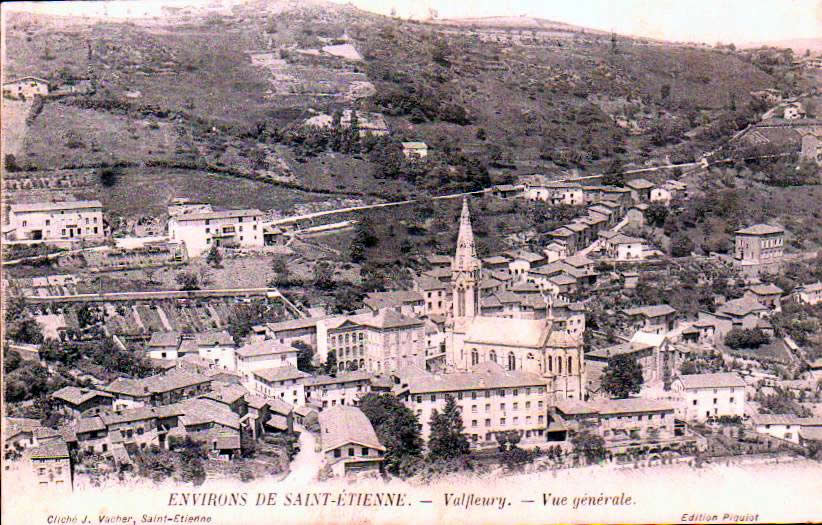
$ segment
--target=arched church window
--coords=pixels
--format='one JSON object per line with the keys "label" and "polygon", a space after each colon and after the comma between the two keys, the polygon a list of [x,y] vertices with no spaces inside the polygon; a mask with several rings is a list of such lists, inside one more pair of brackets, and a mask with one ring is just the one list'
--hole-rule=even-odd
{"label": "arched church window", "polygon": [[572,356],[568,356],[567,361],[567,370],[568,374],[571,374],[573,369],[572,366],[573,361],[573,357]]}
{"label": "arched church window", "polygon": [[472,366],[477,365],[479,361],[479,357],[477,349],[473,349],[471,353],[471,358]]}
{"label": "arched church window", "polygon": [[562,362],[562,358],[558,356],[557,359],[557,372],[558,374],[562,374],[562,368],[563,370]]}
{"label": "arched church window", "polygon": [[516,369],[516,360],[513,352],[509,352],[508,357],[508,370],[512,371]]}
{"label": "arched church window", "polygon": [[548,371],[551,372],[553,372],[553,358],[549,356],[547,360],[548,367]]}
{"label": "arched church window", "polygon": [[496,353],[494,350],[491,350],[489,354],[489,360],[495,363],[497,362],[497,358]]}

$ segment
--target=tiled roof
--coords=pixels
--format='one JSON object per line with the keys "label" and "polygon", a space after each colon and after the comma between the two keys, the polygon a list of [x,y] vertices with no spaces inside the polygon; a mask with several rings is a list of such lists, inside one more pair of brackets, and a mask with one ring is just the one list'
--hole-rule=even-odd
{"label": "tiled roof", "polygon": [[102,203],[98,200],[80,200],[76,201],[42,202],[10,204],[10,211],[14,213],[21,212],[50,211],[102,208]]}
{"label": "tiled roof", "polygon": [[531,263],[545,259],[544,256],[531,252],[524,250],[517,250],[513,251],[505,252],[505,255],[510,257],[513,259],[521,259]]}
{"label": "tiled roof", "polygon": [[352,406],[335,406],[322,411],[319,415],[319,421],[321,429],[321,442],[323,452],[351,443],[355,443],[367,447],[382,451],[386,450],[379,440],[369,420],[360,409]]}
{"label": "tiled roof", "polygon": [[754,425],[795,425],[811,427],[822,427],[822,418],[807,417],[801,418],[792,414],[753,414],[750,419]]}
{"label": "tiled roof", "polygon": [[107,426],[123,423],[139,421],[157,418],[167,418],[182,414],[178,406],[172,405],[155,407],[145,406],[121,410],[98,416],[101,421]]}
{"label": "tiled roof", "polygon": [[577,254],[563,259],[563,263],[576,267],[581,267],[590,265],[595,262],[583,255]]}
{"label": "tiled roof", "polygon": [[507,264],[511,260],[507,257],[499,255],[495,255],[482,259],[482,263],[491,265],[498,264]]}
{"label": "tiled roof", "polygon": [[73,405],[79,405],[89,400],[99,396],[108,398],[112,398],[113,396],[106,392],[75,387],[73,386],[68,386],[55,391],[52,395],[53,398],[60,399],[65,401]]}
{"label": "tiled roof", "polygon": [[288,422],[287,417],[276,414],[272,414],[266,422],[266,425],[279,430],[288,430]]}
{"label": "tiled roof", "polygon": [[19,433],[24,432],[34,433],[41,425],[39,420],[28,418],[15,418],[9,417],[4,419],[5,434],[7,438]]}
{"label": "tiled roof", "polygon": [[667,339],[666,335],[647,332],[639,330],[632,337],[631,342],[636,344],[645,345],[653,347],[661,347]]}
{"label": "tiled roof", "polygon": [[69,459],[69,453],[67,445],[64,441],[57,441],[44,444],[34,448],[29,452],[29,457],[35,459],[62,459],[60,458]]}
{"label": "tiled roof", "polygon": [[263,213],[259,210],[255,209],[242,209],[239,210],[213,211],[209,212],[193,213],[175,216],[174,219],[180,222],[198,220],[232,218],[245,217],[262,217]]}
{"label": "tiled roof", "polygon": [[641,398],[626,398],[624,399],[616,399],[598,400],[587,402],[576,400],[562,400],[555,403],[556,409],[567,415],[584,415],[599,414],[608,415],[644,412],[674,411],[674,405],[668,402]]}
{"label": "tiled roof", "polygon": [[619,355],[630,354],[651,348],[650,346],[638,343],[633,343],[628,342],[594,350],[585,354],[585,358],[592,357],[604,359]]}
{"label": "tiled roof", "polygon": [[195,340],[199,346],[213,346],[217,345],[222,346],[234,346],[234,341],[230,334],[224,330],[219,331],[213,331],[203,332],[195,334]]}
{"label": "tiled roof", "polygon": [[209,399],[228,404],[232,404],[238,400],[243,399],[248,392],[245,388],[239,385],[223,385],[200,397],[205,399]]}
{"label": "tiled roof", "polygon": [[253,374],[270,382],[277,381],[281,381],[293,379],[300,379],[310,377],[308,373],[303,372],[292,366],[283,366],[257,370],[254,371]]}
{"label": "tiled roof", "polygon": [[190,426],[199,425],[207,423],[216,423],[229,428],[240,429],[240,417],[224,405],[215,401],[207,399],[187,399],[172,405],[181,416],[180,421],[183,426]]}
{"label": "tiled roof", "polygon": [[372,375],[370,372],[362,371],[356,371],[352,372],[339,374],[335,377],[324,375],[310,377],[305,381],[306,386],[318,386],[344,383],[348,382],[367,381],[371,379]]}
{"label": "tiled roof", "polygon": [[748,288],[753,293],[757,295],[766,295],[783,294],[784,292],[782,289],[771,283],[765,284],[753,285]]}
{"label": "tiled roof", "polygon": [[430,254],[425,256],[425,258],[429,263],[434,264],[448,264],[450,265],[452,261],[452,257],[447,255],[434,254]]}
{"label": "tiled roof", "polygon": [[276,332],[299,329],[311,328],[315,328],[319,320],[327,319],[325,315],[320,317],[304,318],[278,322],[274,323],[268,323],[265,325],[268,330],[272,332]]}
{"label": "tiled roof", "polygon": [[422,326],[423,322],[419,319],[414,318],[403,315],[392,309],[386,309],[375,313],[368,313],[337,318],[333,321],[328,322],[328,329],[336,328],[343,325],[347,321],[357,324],[374,328],[385,329],[405,327]]}
{"label": "tiled roof", "polygon": [[643,243],[646,241],[641,238],[627,236],[623,234],[618,234],[608,241],[614,244],[628,244]]}
{"label": "tiled roof", "polygon": [[626,315],[633,316],[641,315],[645,317],[652,318],[671,314],[677,311],[669,305],[648,305],[650,306],[645,306],[622,310]]}
{"label": "tiled roof", "polygon": [[372,292],[367,295],[363,302],[373,309],[377,309],[388,308],[410,303],[415,303],[424,301],[424,297],[419,292],[407,290],[400,291],[378,292]]}
{"label": "tiled roof", "polygon": [[784,229],[779,226],[775,226],[767,224],[758,224],[742,229],[736,231],[735,234],[758,235],[764,235],[769,234],[784,233]]}
{"label": "tiled roof", "polygon": [[102,419],[98,416],[93,416],[95,417],[81,418],[77,419],[73,429],[75,433],[83,433],[104,430],[106,426]]}
{"label": "tiled roof", "polygon": [[744,296],[741,298],[729,301],[720,306],[717,311],[720,313],[738,317],[743,317],[749,314],[767,309],[765,306],[749,296]]}
{"label": "tiled roof", "polygon": [[822,281],[818,281],[818,282],[801,286],[801,290],[805,292],[813,292],[822,290]]}
{"label": "tiled roof", "polygon": [[647,180],[642,178],[637,178],[639,179],[634,179],[626,182],[625,185],[631,188],[637,190],[654,188],[655,184]]}
{"label": "tiled roof", "polygon": [[689,374],[680,376],[679,379],[686,389],[710,388],[729,387],[745,387],[745,382],[738,374],[725,372],[721,373]]}
{"label": "tiled roof", "polygon": [[265,339],[250,342],[235,350],[236,357],[246,358],[287,353],[298,352],[296,348],[284,345],[272,340]]}
{"label": "tiled roof", "polygon": [[509,371],[492,362],[485,362],[475,366],[470,372],[464,372],[440,374],[423,373],[413,376],[403,377],[411,394],[418,394],[501,388],[536,386],[542,386],[546,385],[546,380],[535,374],[519,371]]}
{"label": "tiled roof", "polygon": [[438,279],[426,275],[422,275],[417,278],[416,283],[420,290],[425,291],[441,290],[448,288],[448,284]]}
{"label": "tiled roof", "polygon": [[559,286],[565,285],[576,284],[577,280],[576,278],[567,273],[562,273],[551,276],[547,280]]}
{"label": "tiled roof", "polygon": [[296,409],[286,402],[279,399],[274,398],[266,400],[271,412],[283,415],[287,415],[293,412],[298,412],[299,414],[300,410]]}
{"label": "tiled roof", "polygon": [[156,332],[152,333],[151,339],[146,345],[150,347],[167,347],[171,346],[175,347],[180,343],[181,333],[177,331],[173,331],[171,332]]}
{"label": "tiled roof", "polygon": [[140,380],[119,378],[104,388],[105,391],[114,394],[123,394],[138,397],[144,397],[154,393],[161,393],[186,387],[209,382],[209,378],[200,374],[190,372],[185,370],[175,369],[162,374],[151,376]]}

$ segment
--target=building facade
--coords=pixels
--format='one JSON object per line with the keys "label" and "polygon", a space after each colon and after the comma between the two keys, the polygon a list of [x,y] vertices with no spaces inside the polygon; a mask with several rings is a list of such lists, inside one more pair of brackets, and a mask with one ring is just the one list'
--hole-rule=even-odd
{"label": "building facade", "polygon": [[171,217],[168,222],[169,239],[184,243],[189,257],[198,257],[210,250],[212,246],[260,248],[264,245],[264,241],[261,221],[263,217],[263,213],[255,209],[246,209],[242,210],[217,211],[181,214]]}
{"label": "building facade", "polygon": [[43,202],[12,204],[9,211],[9,226],[14,230],[13,235],[16,239],[25,240],[65,240],[102,239],[105,234],[101,201],[86,201]]}

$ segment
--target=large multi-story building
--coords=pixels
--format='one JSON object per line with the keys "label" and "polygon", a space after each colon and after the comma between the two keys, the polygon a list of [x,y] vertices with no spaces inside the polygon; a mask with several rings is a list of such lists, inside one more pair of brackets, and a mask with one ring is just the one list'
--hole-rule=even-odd
{"label": "large multi-story building", "polygon": [[762,273],[776,273],[781,267],[783,254],[785,230],[781,227],[765,224],[759,224],[735,231],[735,244],[734,261],[736,266],[740,268],[743,276],[752,277]]}
{"label": "large multi-story building", "polygon": [[737,373],[710,373],[706,374],[698,374],[682,375],[673,381],[671,390],[678,402],[677,417],[689,421],[704,421],[710,418],[725,416],[744,417],[746,396],[744,380]]}
{"label": "large multi-story building", "polygon": [[88,201],[41,202],[12,204],[9,211],[9,236],[22,240],[67,240],[100,239],[105,236],[101,201]]}
{"label": "large multi-story building", "polygon": [[546,379],[537,374],[508,370],[493,362],[486,362],[473,367],[470,371],[435,375],[421,370],[404,370],[397,375],[401,382],[396,392],[410,410],[415,412],[422,426],[421,435],[426,441],[430,434],[430,421],[433,410],[443,411],[448,395],[453,397],[460,409],[465,433],[473,446],[480,448],[495,446],[497,432],[521,431],[524,444],[542,441],[547,425],[546,421],[548,396]]}
{"label": "large multi-story building", "polygon": [[264,243],[262,227],[261,223],[263,215],[261,211],[254,209],[201,212],[174,215],[170,218],[168,224],[170,239],[176,241],[184,243],[189,257],[197,257],[210,250],[212,246],[235,247],[262,247]]}
{"label": "large multi-story building", "polygon": [[314,402],[324,409],[341,405],[357,405],[360,397],[371,391],[371,384],[372,374],[366,371],[355,371],[347,373],[338,374],[334,377],[321,375],[308,378],[305,383],[305,393],[307,402]]}
{"label": "large multi-story building", "polygon": [[278,367],[254,370],[251,374],[251,380],[248,385],[250,390],[264,397],[278,399],[294,406],[304,405],[306,401],[305,392],[305,384],[310,375],[292,366],[282,366]]}

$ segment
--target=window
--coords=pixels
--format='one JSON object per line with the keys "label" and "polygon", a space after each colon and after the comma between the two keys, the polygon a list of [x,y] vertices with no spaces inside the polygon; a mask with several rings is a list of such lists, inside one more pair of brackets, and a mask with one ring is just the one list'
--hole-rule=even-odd
{"label": "window", "polygon": [[471,353],[471,358],[472,366],[478,364],[479,362],[479,358],[477,349],[473,349]]}
{"label": "window", "polygon": [[505,411],[506,407],[505,403],[501,403],[500,406],[500,410]]}
{"label": "window", "polygon": [[46,468],[44,467],[40,467],[38,468],[38,472],[40,475],[44,475],[46,472]]}
{"label": "window", "polygon": [[530,409],[531,405],[531,402],[530,401],[526,401],[525,406],[526,409]]}
{"label": "window", "polygon": [[334,452],[334,457],[337,458],[341,457],[341,450],[339,449],[335,449]]}
{"label": "window", "polygon": [[505,418],[501,418],[500,420],[500,424],[501,426],[505,426],[506,424],[506,420]]}
{"label": "window", "polygon": [[355,455],[355,451],[353,447],[350,447],[348,450],[348,455],[349,457],[353,457]]}
{"label": "window", "polygon": [[730,397],[729,400],[730,403],[733,403],[734,401],[734,397]]}
{"label": "window", "polygon": [[513,425],[517,425],[518,423],[518,417],[514,417],[513,420]]}
{"label": "window", "polygon": [[478,425],[478,421],[476,420],[472,420],[472,427],[477,427]]}
{"label": "window", "polygon": [[697,401],[695,398],[692,403],[695,407],[697,405]]}
{"label": "window", "polygon": [[545,402],[541,401],[538,401],[538,408],[543,408],[543,403]]}
{"label": "window", "polygon": [[463,398],[463,394],[462,392],[458,392],[457,396],[458,400],[462,400]]}
{"label": "window", "polygon": [[472,410],[471,408],[472,413],[476,413],[477,411],[477,405],[472,405]]}
{"label": "window", "polygon": [[486,412],[490,411],[490,409],[491,405],[489,404],[485,404],[485,410]]}
{"label": "window", "polygon": [[471,393],[471,398],[472,400],[476,400],[477,398],[477,393],[473,391]]}
{"label": "window", "polygon": [[367,447],[363,447],[361,451],[361,455],[364,456],[368,456],[369,452],[369,448]]}
{"label": "window", "polygon": [[516,360],[513,352],[509,352],[508,357],[508,370],[513,371],[516,369]]}
{"label": "window", "polygon": [[544,422],[544,417],[543,415],[539,415],[538,418],[538,422],[539,424],[543,424]]}
{"label": "window", "polygon": [[716,398],[713,399],[713,404],[717,404],[718,403],[718,399]]}
{"label": "window", "polygon": [[485,419],[485,426],[488,427],[491,425],[491,419]]}
{"label": "window", "polygon": [[491,350],[489,354],[489,360],[495,363],[497,362],[497,358],[496,353],[494,350]]}
{"label": "window", "polygon": [[436,394],[431,394],[430,399],[430,401],[434,402],[435,400],[436,402]]}

